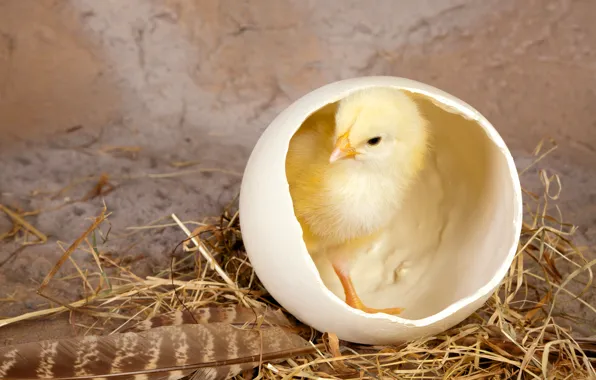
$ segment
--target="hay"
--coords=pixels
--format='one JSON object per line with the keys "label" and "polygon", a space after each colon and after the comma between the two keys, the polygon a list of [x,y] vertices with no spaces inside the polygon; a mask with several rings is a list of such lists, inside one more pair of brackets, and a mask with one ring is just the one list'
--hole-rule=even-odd
{"label": "hay", "polygon": [[[595,377],[596,342],[590,321],[584,322],[560,309],[562,305],[580,304],[592,318],[596,318],[596,308],[581,297],[592,288],[592,269],[596,260],[588,261],[572,240],[575,227],[562,222],[561,212],[554,202],[560,197],[561,185],[559,178],[542,170],[537,173],[544,186],[544,193],[540,195],[524,190],[527,197],[525,218],[518,252],[508,274],[490,300],[465,321],[441,334],[412,341],[400,346],[363,346],[340,341],[332,334],[323,334],[310,330],[310,339],[317,350],[315,354],[292,357],[279,364],[263,363],[256,371],[258,378],[271,379],[303,378],[308,379],[332,378],[469,379],[582,379]],[[156,275],[142,278],[131,271],[125,258],[114,259],[102,251],[109,229],[105,226],[109,216],[106,209],[92,222],[88,230],[65,251],[59,263],[45,279],[40,291],[52,281],[67,281],[83,287],[84,298],[57,306],[54,298],[46,295],[52,302],[49,308],[0,321],[0,327],[21,321],[63,312],[84,313],[95,318],[96,322],[86,328],[112,334],[158,314],[216,304],[277,305],[257,279],[243,249],[237,213],[230,205],[219,218],[211,218],[203,222],[182,222],[173,214],[170,221],[156,220],[151,225],[130,228],[131,233],[152,228],[180,228],[189,238],[175,248],[169,266]],[[84,271],[69,255],[76,249],[87,251],[94,259],[96,271]],[[53,279],[59,268],[68,259],[75,266],[75,275]],[[42,235],[18,218],[13,219],[40,239]],[[532,167],[553,149],[543,153],[541,144],[535,153],[537,158]],[[186,225],[192,225],[195,230],[192,234]],[[95,188],[95,194],[101,194],[101,188]],[[580,335],[571,327],[580,328]]]}

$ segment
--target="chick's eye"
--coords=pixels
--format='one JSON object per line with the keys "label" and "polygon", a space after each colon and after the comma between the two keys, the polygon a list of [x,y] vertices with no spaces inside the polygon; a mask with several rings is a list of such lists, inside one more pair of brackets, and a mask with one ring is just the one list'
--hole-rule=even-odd
{"label": "chick's eye", "polygon": [[373,146],[379,144],[381,140],[381,137],[376,137],[369,139],[367,142],[367,144]]}

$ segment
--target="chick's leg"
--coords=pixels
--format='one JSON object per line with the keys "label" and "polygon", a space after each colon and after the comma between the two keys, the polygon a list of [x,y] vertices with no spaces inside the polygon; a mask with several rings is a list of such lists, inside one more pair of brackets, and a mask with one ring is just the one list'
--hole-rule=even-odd
{"label": "chick's leg", "polygon": [[390,308],[380,309],[370,308],[365,305],[359,297],[353,284],[349,273],[351,265],[349,258],[338,256],[332,256],[332,263],[334,270],[340,281],[344,290],[347,304],[352,307],[368,313],[383,313],[396,315],[400,314],[403,310],[402,308]]}

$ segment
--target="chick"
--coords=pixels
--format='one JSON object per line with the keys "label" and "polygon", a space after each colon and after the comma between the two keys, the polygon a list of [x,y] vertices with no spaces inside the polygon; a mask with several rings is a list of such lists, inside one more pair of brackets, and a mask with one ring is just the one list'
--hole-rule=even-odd
{"label": "chick", "polygon": [[350,277],[350,270],[355,257],[369,250],[379,236],[398,213],[406,191],[423,167],[428,144],[427,122],[420,112],[415,102],[400,90],[391,88],[368,88],[352,94],[341,100],[336,111],[330,106],[308,118],[291,140],[286,161],[286,171],[295,214],[304,232],[303,237],[310,255],[327,254],[345,292],[346,304],[369,313],[383,312],[390,314],[402,313],[402,308],[375,309],[365,306],[358,296]]}

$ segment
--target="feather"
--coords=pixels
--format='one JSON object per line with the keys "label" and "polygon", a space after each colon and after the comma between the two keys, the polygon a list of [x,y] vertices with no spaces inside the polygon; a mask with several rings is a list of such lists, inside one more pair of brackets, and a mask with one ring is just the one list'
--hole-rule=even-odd
{"label": "feather", "polygon": [[[0,348],[0,378],[6,380],[45,379],[63,380],[70,379],[125,379],[146,380],[179,379],[194,374],[193,378],[208,380],[224,379],[238,374],[242,371],[257,367],[261,361],[273,361],[314,351],[314,347],[307,341],[292,331],[289,326],[283,327],[266,322],[258,325],[240,327],[231,323],[221,322],[182,324],[156,327],[143,331],[134,331],[104,336],[90,336],[22,344]],[[241,323],[240,318],[235,318],[233,322]],[[225,312],[220,315],[231,315]]]}
{"label": "feather", "polygon": [[249,308],[238,305],[234,306],[219,307],[205,307],[196,309],[191,311],[187,310],[180,310],[151,317],[124,331],[144,331],[163,326],[191,324],[228,323],[237,326],[241,326],[246,324],[253,325],[257,324],[261,322],[284,327],[289,327],[293,326],[280,309],[265,309]]}

